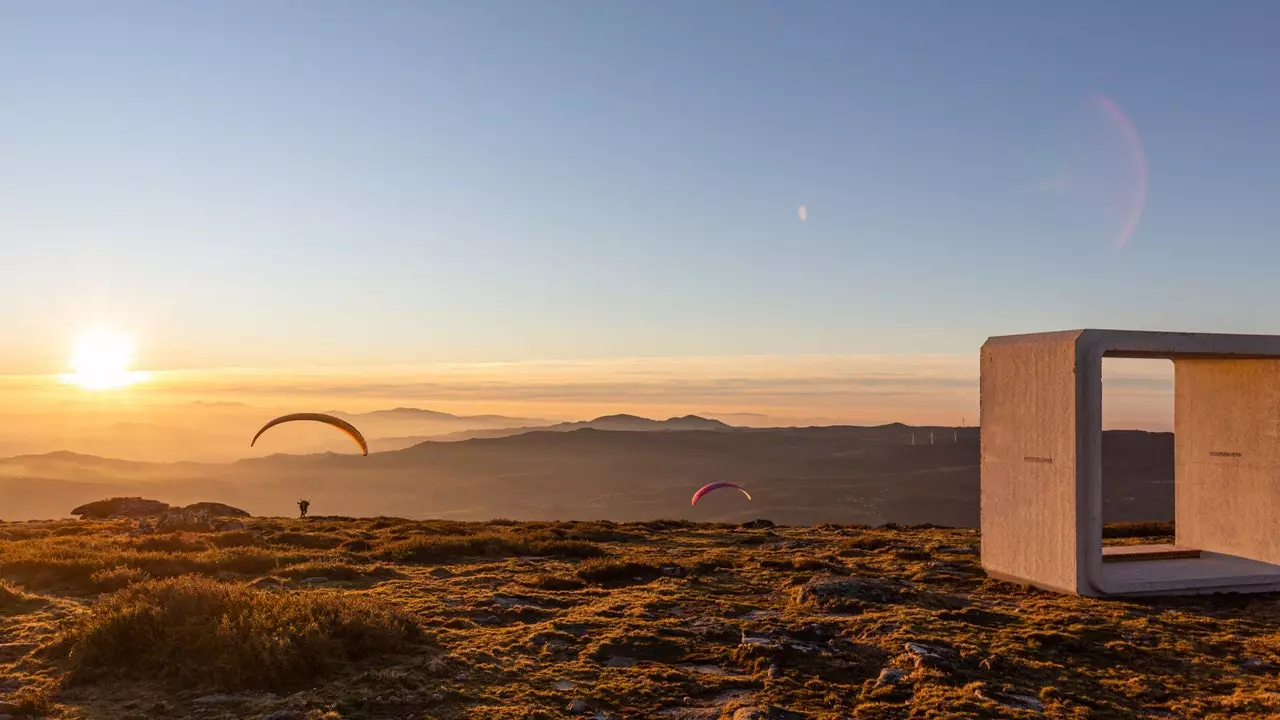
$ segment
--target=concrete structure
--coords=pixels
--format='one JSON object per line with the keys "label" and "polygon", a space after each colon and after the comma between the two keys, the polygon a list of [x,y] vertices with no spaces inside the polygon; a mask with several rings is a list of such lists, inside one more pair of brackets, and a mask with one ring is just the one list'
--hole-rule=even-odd
{"label": "concrete structure", "polygon": [[[1062,592],[1094,596],[1280,591],[1280,336],[1077,330],[990,338],[981,350],[981,550],[983,567],[991,576]],[[1175,545],[1121,550],[1102,547],[1102,358],[1169,358],[1175,367]]]}

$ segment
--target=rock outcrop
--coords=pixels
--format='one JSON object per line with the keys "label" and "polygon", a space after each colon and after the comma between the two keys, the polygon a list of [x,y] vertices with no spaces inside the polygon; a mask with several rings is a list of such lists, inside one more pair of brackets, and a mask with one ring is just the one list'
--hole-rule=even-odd
{"label": "rock outcrop", "polygon": [[134,518],[141,518],[159,515],[172,508],[167,503],[138,497],[117,497],[88,503],[71,510],[70,514],[78,516],[82,519],[99,519],[125,517]]}

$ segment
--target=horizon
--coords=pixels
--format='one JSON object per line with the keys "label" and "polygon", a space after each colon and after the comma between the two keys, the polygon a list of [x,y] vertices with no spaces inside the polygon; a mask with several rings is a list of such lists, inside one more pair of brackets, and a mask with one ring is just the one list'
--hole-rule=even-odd
{"label": "horizon", "polygon": [[[979,426],[976,357],[864,357],[645,359],[574,363],[455,364],[430,368],[350,368],[273,371],[238,370],[152,372],[145,382],[108,390],[86,390],[60,376],[0,376],[0,394],[8,400],[0,415],[8,429],[0,438],[0,456],[67,450],[106,455],[115,437],[126,441],[148,426],[151,430],[145,447],[125,450],[122,459],[199,459],[264,455],[235,440],[269,417],[297,411],[361,413],[407,407],[467,417],[493,415],[512,420],[485,424],[487,428],[583,421],[620,413],[659,420],[694,415],[745,427],[874,426],[898,423],[915,426]],[[1109,358],[1104,364],[1104,428],[1172,431],[1172,363]],[[287,450],[344,449],[342,441],[323,431],[279,430]],[[373,432],[373,437],[445,436],[468,428],[433,427],[412,432]],[[192,457],[173,456],[186,446]]]}

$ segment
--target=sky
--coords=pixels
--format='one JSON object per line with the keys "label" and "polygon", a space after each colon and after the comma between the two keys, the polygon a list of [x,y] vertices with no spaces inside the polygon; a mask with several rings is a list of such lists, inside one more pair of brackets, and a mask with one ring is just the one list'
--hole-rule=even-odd
{"label": "sky", "polygon": [[[1280,283],[1274,283],[1280,156],[1275,3],[1127,2],[841,2],[523,0],[332,2],[0,1],[0,362],[1,388],[64,371],[76,336],[97,325],[132,336],[140,369],[205,377],[189,394],[222,394],[231,368],[275,378],[254,392],[295,395],[298,368],[329,368],[323,393],[365,382],[398,400],[390,367],[425,384],[462,366],[488,388],[544,387],[528,367],[574,367],[558,385],[604,386],[648,361],[667,367],[667,409],[702,410],[715,396],[678,392],[700,379],[765,383],[784,398],[720,401],[725,408],[800,416],[912,419],[976,414],[977,348],[991,335],[1082,327],[1269,333],[1279,330]],[[852,390],[803,393],[776,377],[810,371],[810,388],[837,372],[846,379],[894,371],[904,393],[873,401]],[[417,404],[445,409],[475,405],[424,384],[402,391]],[[586,411],[553,391],[539,396],[546,417]],[[514,391],[486,396],[486,407],[531,401]],[[920,366],[953,368],[946,389]],[[638,404],[620,386],[619,409]]]}

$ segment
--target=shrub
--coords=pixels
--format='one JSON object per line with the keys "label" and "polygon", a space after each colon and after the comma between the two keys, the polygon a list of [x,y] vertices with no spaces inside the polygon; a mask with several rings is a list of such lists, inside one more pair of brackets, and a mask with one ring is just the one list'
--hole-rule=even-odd
{"label": "shrub", "polygon": [[839,566],[818,558],[803,556],[796,556],[792,558],[780,559],[764,559],[760,561],[761,567],[778,570],[795,571],[807,571],[830,570],[838,569]]}
{"label": "shrub", "polygon": [[18,717],[44,717],[50,712],[52,704],[51,698],[56,688],[54,683],[45,682],[31,685],[25,685],[8,695],[5,702],[7,712]]}
{"label": "shrub", "polygon": [[733,554],[721,551],[707,553],[696,558],[690,563],[689,567],[695,571],[702,574],[713,573],[720,570],[731,569],[735,568],[737,564]]}
{"label": "shrub", "polygon": [[374,547],[373,543],[368,540],[357,538],[346,541],[339,546],[339,549],[351,553],[362,553],[371,551]]}
{"label": "shrub", "polygon": [[403,562],[413,563],[446,561],[468,557],[496,557],[512,555],[519,555],[519,544],[514,542],[508,537],[495,534],[485,534],[457,537],[445,537],[420,535],[393,542],[386,546],[380,555],[382,559]]}
{"label": "shrub", "polygon": [[379,517],[373,520],[368,527],[372,530],[378,530],[405,525],[410,524],[409,520],[394,518]]}
{"label": "shrub", "polygon": [[290,565],[303,561],[304,557],[296,555],[283,555],[256,548],[229,548],[209,551],[198,556],[201,566],[201,570],[207,574],[215,574],[221,571],[226,571],[241,574],[254,575],[272,571],[284,565]]}
{"label": "shrub", "polygon": [[244,530],[237,530],[233,531],[227,531],[209,535],[208,540],[215,546],[221,548],[244,547],[254,546],[260,544],[260,539],[253,532]]}
{"label": "shrub", "polygon": [[410,650],[424,638],[421,629],[411,616],[367,598],[325,593],[271,593],[240,584],[231,584],[195,577],[146,581],[105,597],[60,637],[57,646],[68,658],[66,679],[71,684],[118,677],[158,680],[186,688],[206,687],[224,691],[283,690],[310,683],[350,662]]}
{"label": "shrub", "polygon": [[63,587],[79,589],[93,589],[89,578],[95,571],[120,563],[108,561],[107,553],[100,546],[89,543],[79,538],[43,538],[24,541],[13,541],[0,544],[0,573],[19,578],[26,587],[36,589]]}
{"label": "shrub", "polygon": [[92,583],[100,592],[112,592],[151,578],[149,574],[136,568],[122,566],[93,573],[89,578]]}
{"label": "shrub", "polygon": [[693,527],[697,524],[692,521],[686,520],[661,519],[651,521],[635,523],[636,526],[647,530],[656,531],[685,529]]}
{"label": "shrub", "polygon": [[313,577],[323,577],[331,581],[360,581],[371,578],[389,577],[396,574],[388,568],[377,566],[367,568],[343,563],[325,562],[315,562],[296,565],[281,571],[280,576],[297,580]]}
{"label": "shrub", "polygon": [[80,526],[76,525],[65,525],[54,529],[49,533],[55,537],[68,537],[92,534],[99,528],[89,525]]}
{"label": "shrub", "polygon": [[347,539],[341,535],[313,532],[282,532],[267,539],[273,544],[306,549],[319,549],[324,550],[336,548]]}
{"label": "shrub", "polygon": [[148,552],[130,556],[122,556],[129,566],[152,577],[171,577],[200,572],[202,568],[200,562],[188,555],[174,555],[157,552]]}
{"label": "shrub", "polygon": [[148,537],[137,542],[134,547],[141,551],[177,552],[182,553],[203,551],[208,549],[208,544],[203,540],[186,536],[179,533],[174,533],[169,535]]}
{"label": "shrub", "polygon": [[644,562],[599,559],[586,562],[577,570],[577,576],[584,580],[597,583],[626,582],[638,577],[643,579],[656,577],[662,572],[658,566]]}
{"label": "shrub", "polygon": [[0,529],[0,540],[27,540],[51,536],[51,531],[45,528],[13,527],[11,526]]}
{"label": "shrub", "polygon": [[901,548],[893,551],[893,555],[896,559],[911,561],[926,561],[932,558],[931,553],[926,550],[918,548]]}
{"label": "shrub", "polygon": [[533,556],[548,556],[564,558],[576,558],[581,559],[602,557],[607,553],[596,544],[577,540],[560,540],[558,541],[545,541],[528,543],[527,550],[521,554]]}
{"label": "shrub", "polygon": [[1175,532],[1174,522],[1120,522],[1105,524],[1101,535],[1105,538],[1126,538],[1164,536],[1172,536]]}
{"label": "shrub", "polygon": [[882,536],[871,536],[863,535],[845,540],[839,543],[840,550],[851,550],[872,551],[888,547],[893,544],[891,540]]}
{"label": "shrub", "polygon": [[585,584],[582,580],[572,577],[549,574],[540,574],[526,581],[527,585],[540,589],[550,591],[571,591],[583,588]]}
{"label": "shrub", "polygon": [[464,522],[447,520],[431,520],[398,527],[402,531],[409,532],[409,536],[415,533],[420,534],[443,535],[466,535],[477,534],[479,528],[484,527],[480,524],[469,524]]}
{"label": "shrub", "polygon": [[642,536],[617,529],[616,524],[601,521],[600,522],[574,523],[567,529],[567,539],[582,540],[593,542],[632,542],[642,540]]}
{"label": "shrub", "polygon": [[28,594],[18,587],[6,580],[0,579],[0,614],[5,615],[20,613],[40,603],[40,599]]}

